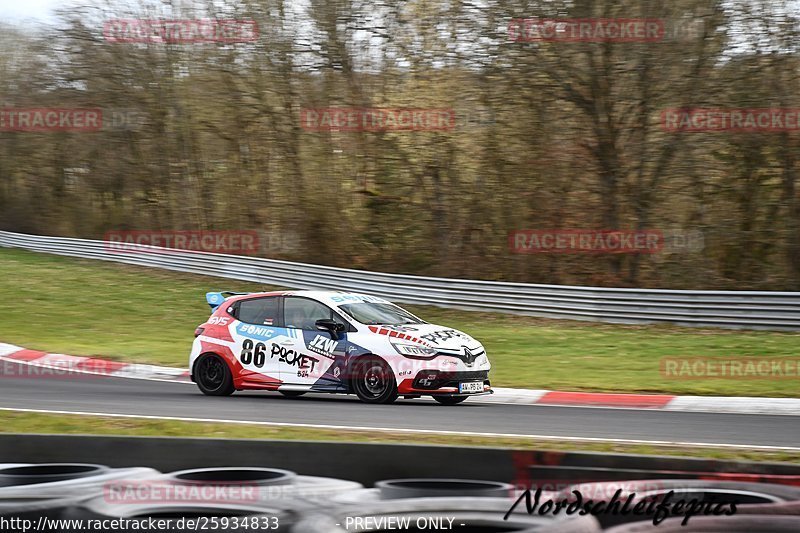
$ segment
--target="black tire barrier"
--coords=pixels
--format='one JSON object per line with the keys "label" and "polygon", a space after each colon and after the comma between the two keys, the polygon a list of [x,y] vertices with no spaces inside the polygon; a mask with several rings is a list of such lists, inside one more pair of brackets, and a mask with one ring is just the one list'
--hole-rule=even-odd
{"label": "black tire barrier", "polygon": [[379,532],[393,530],[416,532],[441,530],[436,524],[446,525],[461,533],[517,532],[564,533],[591,533],[601,531],[598,522],[591,516],[578,517],[529,515],[525,512],[514,511],[505,521],[504,516],[510,508],[510,500],[506,498],[448,498],[401,499],[327,509],[308,515],[291,528],[291,533],[341,533],[349,531],[366,531]]}
{"label": "black tire barrier", "polygon": [[534,489],[541,487],[545,490],[561,490],[567,486],[579,483],[596,483],[622,481],[661,479],[699,479],[695,473],[686,471],[652,470],[621,468],[554,466],[533,465],[526,468],[527,479]]}
{"label": "black tire barrier", "polygon": [[682,525],[682,518],[678,517],[667,519],[657,525],[650,522],[638,522],[626,524],[604,530],[607,533],[797,533],[800,529],[800,517],[788,516],[773,516],[738,515],[727,517],[693,517],[686,526]]}
{"label": "black tire barrier", "polygon": [[54,518],[58,518],[68,509],[74,505],[79,501],[79,497],[44,498],[38,498],[27,496],[21,496],[19,497],[10,497],[0,498],[0,517],[16,517],[24,519],[36,519],[40,517]]}
{"label": "black tire barrier", "polygon": [[509,497],[513,495],[515,488],[511,484],[489,481],[457,479],[416,478],[414,479],[396,479],[380,481],[374,484],[380,494],[381,498],[386,500],[408,498],[439,497],[491,497],[498,498]]}
{"label": "black tire barrier", "polygon": [[256,467],[223,467],[221,468],[212,468],[185,470],[171,473],[165,477],[174,483],[195,484],[243,483],[250,485],[261,486],[289,484],[297,477],[296,473],[286,470]]}
{"label": "black tire barrier", "polygon": [[[280,487],[281,493],[280,497],[284,498],[299,499],[314,503],[322,503],[330,501],[335,495],[347,494],[363,490],[365,490],[362,484],[356,482],[334,478],[311,476],[298,476],[295,483],[289,486]],[[271,487],[267,492],[274,491]]]}
{"label": "black tire barrier", "polygon": [[[88,497],[94,493],[102,491],[104,486],[112,482],[119,480],[151,479],[161,475],[157,470],[144,467],[118,468],[111,468],[99,465],[79,465],[72,468],[65,468],[60,465],[56,469],[51,463],[42,465],[32,465],[12,469],[5,479],[6,485],[0,487],[0,499],[29,497],[34,498],[56,498],[78,496]],[[36,466],[45,467],[37,470]]]}
{"label": "black tire barrier", "polygon": [[741,506],[738,510],[740,514],[789,515],[795,515],[800,516],[800,500],[770,504],[757,504]]}
{"label": "black tire barrier", "polygon": [[[608,472],[616,472],[621,470],[675,472],[683,472],[687,474],[684,478],[698,478],[709,473],[725,475],[730,473],[756,475],[761,474],[766,477],[778,475],[800,475],[800,464],[724,460],[670,456],[660,456],[595,452],[578,452],[568,451],[564,452],[533,450],[519,450],[512,453],[520,467],[536,468],[547,467],[574,468],[578,479],[582,478],[585,470],[596,470],[603,469]],[[651,476],[651,480],[662,476]],[[636,479],[636,475],[628,479]]]}
{"label": "black tire barrier", "polygon": [[[403,517],[411,521],[408,530],[417,532],[416,518],[461,518],[465,526],[457,528],[463,532],[514,531],[552,533],[592,533],[604,528],[636,527],[632,531],[651,531],[652,516],[600,514],[596,516],[528,514],[524,504],[516,507],[507,520],[502,519],[519,496],[512,485],[492,481],[425,478],[393,479],[377,482],[374,489],[364,489],[361,484],[340,479],[298,475],[291,471],[257,467],[227,467],[186,470],[163,474],[148,468],[110,468],[102,465],[65,463],[33,465],[0,464],[0,516],[26,518],[40,517],[147,520],[151,518],[169,520],[169,531],[195,530],[197,526],[181,519],[238,518],[243,526],[237,529],[232,522],[226,531],[254,529],[244,518],[278,520],[278,530],[296,533],[341,533],[348,518],[372,518],[373,527],[381,517]],[[690,529],[674,529],[683,531],[742,531],[737,524],[760,524],[750,531],[767,531],[764,519],[776,527],[775,531],[800,531],[793,519],[800,519],[800,487],[762,483],[689,479],[655,479],[576,484],[559,492],[542,492],[542,501],[573,498],[572,490],[579,490],[585,499],[609,501],[620,488],[618,499],[622,503],[634,492],[631,508],[641,498],[658,500],[672,490],[674,501],[696,499],[711,503],[738,504],[735,516],[710,516],[700,513],[689,518]],[[251,489],[246,499],[152,499],[122,498],[111,489],[167,486],[180,489],[243,487]],[[662,526],[681,522],[684,517],[668,518],[652,531],[670,531]],[[780,529],[789,523],[797,529]]]}
{"label": "black tire barrier", "polygon": [[101,465],[76,463],[50,463],[8,467],[0,469],[0,487],[9,487],[69,481],[103,475],[108,472],[109,468]]}
{"label": "black tire barrier", "polygon": [[188,485],[198,484],[215,486],[236,485],[253,488],[257,494],[257,501],[266,502],[275,500],[324,501],[334,494],[342,494],[364,488],[360,483],[333,478],[310,476],[301,476],[292,471],[257,467],[225,467],[179,471],[168,474],[164,477],[165,482]]}
{"label": "black tire barrier", "polygon": [[622,497],[627,497],[629,493],[634,493],[638,496],[658,496],[673,490],[676,494],[705,494],[713,497],[717,495],[738,497],[737,503],[744,505],[753,504],[767,504],[800,500],[800,487],[774,484],[727,481],[714,481],[690,479],[655,479],[651,480],[636,480],[628,482],[609,482],[576,484],[561,492],[568,495],[571,490],[577,490],[591,494],[613,496],[617,489],[622,489]]}
{"label": "black tire barrier", "polygon": [[[629,507],[633,508],[639,501],[655,499],[659,501],[668,493],[672,492],[674,499],[689,500],[693,499],[712,504],[726,504],[735,503],[738,515],[749,514],[748,508],[752,508],[762,514],[779,514],[780,508],[775,509],[770,506],[797,502],[800,498],[800,488],[775,484],[740,482],[722,482],[691,479],[686,480],[668,479],[655,479],[653,480],[635,480],[627,482],[608,482],[576,484],[561,491],[558,498],[573,501],[577,498],[572,491],[578,491],[585,500],[589,499],[610,501],[619,490],[617,501],[624,502],[633,494]],[[598,514],[598,519],[604,528],[626,523],[636,522],[642,519],[641,515],[604,514]],[[785,510],[791,511],[796,508],[792,506]]]}

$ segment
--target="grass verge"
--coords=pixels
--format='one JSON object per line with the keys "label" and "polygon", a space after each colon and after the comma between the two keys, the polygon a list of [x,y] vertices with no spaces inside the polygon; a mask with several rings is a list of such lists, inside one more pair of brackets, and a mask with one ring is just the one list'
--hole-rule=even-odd
{"label": "grass verge", "polygon": [[[120,360],[185,367],[195,327],[206,319],[209,311],[203,296],[209,290],[257,291],[268,288],[259,284],[8,249],[0,249],[0,293],[5,295],[8,307],[0,323],[0,340],[33,349],[77,355],[100,356]],[[426,306],[406,306],[425,320],[466,331],[483,342],[493,364],[491,379],[496,386],[552,389],[559,390],[751,396],[800,397],[798,378],[737,380],[723,379],[672,380],[661,375],[659,362],[664,357],[753,357],[776,358],[797,356],[800,334],[793,333],[656,326],[628,326],[541,319],[510,315],[450,310]]]}
{"label": "grass verge", "polygon": [[494,438],[475,436],[459,436],[394,432],[372,432],[368,431],[312,429],[289,427],[141,419],[105,416],[63,415],[24,412],[0,411],[0,433],[60,434],[193,437],[211,438],[365,442],[403,444],[434,444],[454,446],[475,446],[529,450],[580,451],[697,457],[736,460],[800,462],[800,453],[784,451],[773,451],[666,446],[629,445],[612,443],[587,443],[559,442],[530,438]]}

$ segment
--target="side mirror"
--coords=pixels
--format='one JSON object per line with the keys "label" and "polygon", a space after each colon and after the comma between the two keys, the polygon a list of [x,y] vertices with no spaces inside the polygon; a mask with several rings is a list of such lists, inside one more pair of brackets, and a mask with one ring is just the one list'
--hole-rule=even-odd
{"label": "side mirror", "polygon": [[344,324],[338,323],[332,319],[320,319],[315,322],[315,325],[318,330],[325,331],[329,332],[334,340],[339,340],[339,334],[345,332],[347,328]]}

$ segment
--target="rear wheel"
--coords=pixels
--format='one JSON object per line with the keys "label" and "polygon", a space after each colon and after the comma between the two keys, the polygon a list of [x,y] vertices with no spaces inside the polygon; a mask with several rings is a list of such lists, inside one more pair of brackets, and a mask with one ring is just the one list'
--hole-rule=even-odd
{"label": "rear wheel", "polygon": [[215,354],[202,354],[195,364],[194,377],[199,389],[206,395],[215,396],[227,396],[232,394],[235,390],[233,383],[232,374],[227,364],[222,358]]}
{"label": "rear wheel", "polygon": [[455,405],[460,403],[466,400],[468,396],[433,396],[434,399],[439,403],[443,405]]}
{"label": "rear wheel", "polygon": [[367,403],[386,404],[394,402],[398,396],[396,381],[389,365],[381,359],[376,357],[369,357],[357,361],[354,366],[354,371],[351,383],[353,390],[362,401]]}
{"label": "rear wheel", "polygon": [[284,396],[288,398],[294,398],[299,397],[305,394],[307,392],[305,391],[283,391],[279,390],[278,392],[279,392]]}

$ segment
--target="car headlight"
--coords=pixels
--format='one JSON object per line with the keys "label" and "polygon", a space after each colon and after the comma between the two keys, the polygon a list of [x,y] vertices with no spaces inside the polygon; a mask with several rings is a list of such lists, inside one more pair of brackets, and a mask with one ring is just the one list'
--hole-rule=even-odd
{"label": "car headlight", "polygon": [[411,357],[434,357],[438,352],[433,348],[417,345],[392,343],[392,345],[399,354]]}

